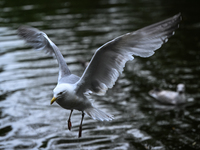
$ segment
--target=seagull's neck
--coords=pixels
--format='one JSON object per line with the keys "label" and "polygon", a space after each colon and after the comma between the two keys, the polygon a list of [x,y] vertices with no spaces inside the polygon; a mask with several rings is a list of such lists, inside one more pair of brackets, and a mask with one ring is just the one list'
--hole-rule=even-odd
{"label": "seagull's neck", "polygon": [[178,92],[180,95],[185,93],[183,92],[185,91],[178,91]]}

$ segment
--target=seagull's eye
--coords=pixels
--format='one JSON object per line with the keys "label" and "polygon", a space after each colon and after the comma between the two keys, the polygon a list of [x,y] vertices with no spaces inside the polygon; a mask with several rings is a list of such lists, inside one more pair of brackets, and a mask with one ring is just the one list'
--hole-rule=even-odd
{"label": "seagull's eye", "polygon": [[59,93],[57,94],[60,95],[61,95],[65,92],[61,92]]}

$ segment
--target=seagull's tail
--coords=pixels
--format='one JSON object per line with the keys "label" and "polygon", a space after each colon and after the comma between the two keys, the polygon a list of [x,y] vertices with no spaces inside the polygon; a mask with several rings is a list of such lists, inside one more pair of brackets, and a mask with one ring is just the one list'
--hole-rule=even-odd
{"label": "seagull's tail", "polygon": [[94,107],[89,107],[91,108],[87,108],[85,111],[85,113],[91,117],[92,118],[98,120],[103,121],[106,120],[104,121],[109,121],[113,119],[114,119],[112,115],[107,114],[100,110]]}

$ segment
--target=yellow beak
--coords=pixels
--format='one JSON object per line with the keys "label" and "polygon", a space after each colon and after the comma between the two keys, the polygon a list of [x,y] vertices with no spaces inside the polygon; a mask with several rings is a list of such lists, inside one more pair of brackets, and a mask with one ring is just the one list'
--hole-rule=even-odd
{"label": "yellow beak", "polygon": [[50,104],[53,104],[54,102],[55,100],[56,102],[57,98],[53,97]]}

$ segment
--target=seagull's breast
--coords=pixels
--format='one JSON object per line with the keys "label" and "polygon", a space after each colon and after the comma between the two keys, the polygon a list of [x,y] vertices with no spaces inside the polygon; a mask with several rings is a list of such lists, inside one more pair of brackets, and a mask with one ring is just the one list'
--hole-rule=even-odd
{"label": "seagull's breast", "polygon": [[62,107],[66,109],[72,110],[73,109],[80,110],[78,111],[83,111],[87,108],[91,106],[91,102],[87,99],[85,99],[81,97],[79,97],[73,93],[64,93],[62,97],[58,98],[56,102]]}

